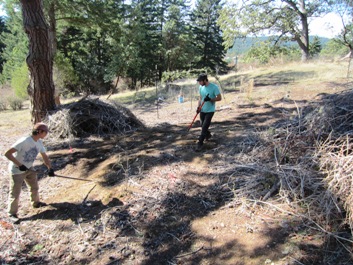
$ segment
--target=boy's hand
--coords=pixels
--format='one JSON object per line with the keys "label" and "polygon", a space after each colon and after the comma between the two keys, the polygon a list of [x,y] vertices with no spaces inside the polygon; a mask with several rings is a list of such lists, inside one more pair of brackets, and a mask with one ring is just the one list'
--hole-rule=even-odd
{"label": "boy's hand", "polygon": [[22,165],[18,167],[20,171],[26,171],[29,169],[24,165],[22,163]]}
{"label": "boy's hand", "polygon": [[52,177],[55,176],[55,173],[53,169],[51,167],[48,171],[48,176]]}

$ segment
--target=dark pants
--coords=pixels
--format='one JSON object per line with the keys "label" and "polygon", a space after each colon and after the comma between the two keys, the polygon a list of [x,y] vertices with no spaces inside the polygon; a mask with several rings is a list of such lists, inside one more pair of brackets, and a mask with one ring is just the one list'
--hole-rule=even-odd
{"label": "dark pants", "polygon": [[209,127],[211,123],[212,118],[214,114],[214,112],[211,112],[207,113],[201,112],[200,115],[201,125],[202,129],[201,134],[199,137],[199,143],[202,144],[203,144],[204,141],[206,137],[207,137],[211,134],[209,130]]}

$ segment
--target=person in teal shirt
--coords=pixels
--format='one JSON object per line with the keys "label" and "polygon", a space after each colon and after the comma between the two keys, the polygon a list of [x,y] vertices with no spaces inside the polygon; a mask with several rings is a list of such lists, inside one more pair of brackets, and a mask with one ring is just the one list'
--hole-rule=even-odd
{"label": "person in teal shirt", "polygon": [[[197,77],[197,82],[199,82],[199,99],[198,104],[197,113],[200,113],[200,117],[202,130],[197,143],[196,151],[201,151],[205,140],[209,140],[212,136],[209,130],[213,116],[215,112],[216,108],[215,101],[221,101],[222,98],[218,86],[213,83],[209,83],[207,75],[208,74],[202,73]],[[204,103],[202,107],[203,101]]]}

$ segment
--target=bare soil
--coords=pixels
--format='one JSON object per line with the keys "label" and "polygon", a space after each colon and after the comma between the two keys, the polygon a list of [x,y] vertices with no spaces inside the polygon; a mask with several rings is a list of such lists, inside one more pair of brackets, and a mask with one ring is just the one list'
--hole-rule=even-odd
{"label": "bare soil", "polygon": [[[235,154],[243,153],[248,134],[265,129],[294,111],[299,106],[303,106],[320,99],[319,93],[333,93],[346,88],[344,81],[337,83],[320,83],[320,91],[301,93],[305,89],[296,83],[288,101],[284,92],[273,93],[270,99],[252,101],[242,92],[227,92],[214,117],[211,129],[213,136],[202,152],[195,152],[194,148],[200,129],[196,124],[188,133],[187,128],[195,114],[195,103],[171,101],[159,104],[133,105],[128,106],[148,128],[123,136],[93,137],[48,146],[48,151],[58,177],[50,177],[40,173],[41,197],[49,206],[38,209],[31,209],[25,186],[21,198],[19,215],[21,219],[19,224],[12,224],[6,214],[8,184],[7,161],[2,155],[0,162],[1,166],[0,257],[1,264],[210,264],[227,265],[274,264],[278,265],[293,264],[353,264],[348,252],[326,234],[306,225],[301,219],[285,211],[286,205],[274,195],[264,204],[256,203],[256,198],[235,198],[234,188],[227,185],[234,172],[231,166],[235,162]],[[17,138],[30,132],[30,119],[20,122],[12,119],[0,124],[1,150],[2,154]],[[254,87],[254,95],[266,89],[275,91],[278,86],[259,86]],[[45,171],[40,160],[35,163],[38,170]]]}

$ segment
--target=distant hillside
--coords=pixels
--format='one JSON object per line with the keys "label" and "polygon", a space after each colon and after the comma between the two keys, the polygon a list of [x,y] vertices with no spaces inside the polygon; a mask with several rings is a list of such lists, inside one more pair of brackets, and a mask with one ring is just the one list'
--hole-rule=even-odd
{"label": "distant hillside", "polygon": [[[236,39],[234,46],[230,49],[228,50],[227,55],[228,57],[232,57],[246,53],[252,46],[257,44],[258,43],[267,41],[270,37],[268,36],[264,36],[262,37],[248,37],[244,39]],[[323,48],[326,44],[330,39],[329,38],[319,37],[320,42]],[[294,45],[292,46],[297,46],[297,42],[285,42],[283,45],[289,46]],[[315,36],[310,36],[310,41],[312,41],[314,37]]]}

